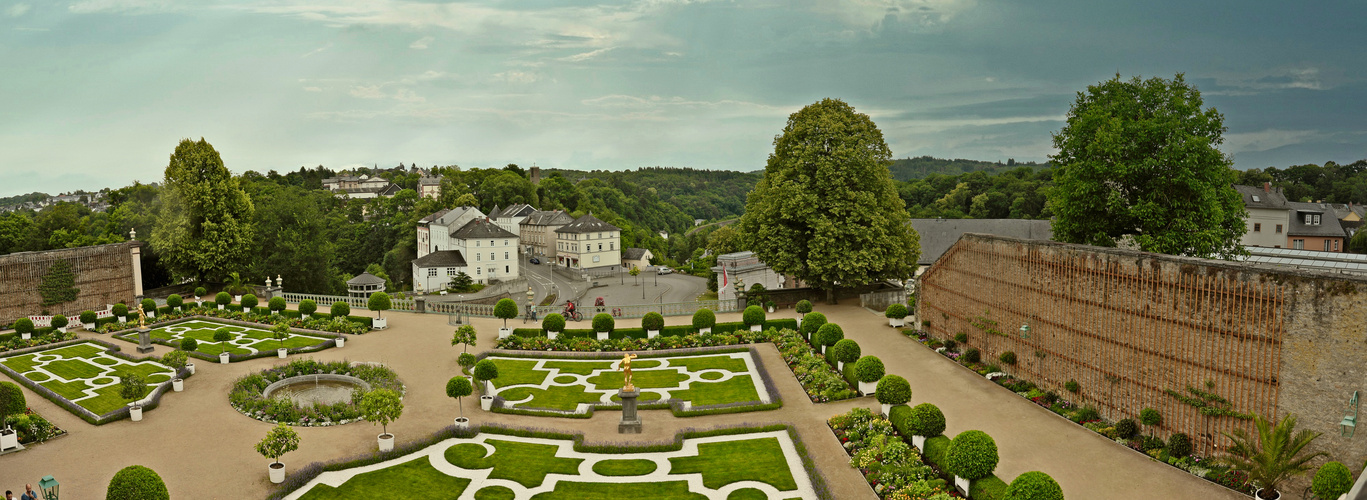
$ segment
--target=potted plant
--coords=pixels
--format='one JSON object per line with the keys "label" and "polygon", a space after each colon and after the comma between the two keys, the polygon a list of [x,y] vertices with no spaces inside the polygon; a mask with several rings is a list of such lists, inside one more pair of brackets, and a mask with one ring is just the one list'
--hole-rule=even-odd
{"label": "potted plant", "polygon": [[167,297],[167,306],[174,310],[181,310],[184,304],[183,299],[180,295],[176,294],[172,294]]}
{"label": "potted plant", "polygon": [[907,310],[904,304],[898,303],[893,303],[886,308],[885,315],[889,320],[889,325],[892,327],[902,327],[904,324],[904,320],[907,315]]}
{"label": "potted plant", "polygon": [[51,326],[55,328],[58,332],[62,333],[66,333],[66,329],[65,327],[69,324],[68,319],[63,315],[59,314],[52,317],[51,322]]}
{"label": "potted plant", "polygon": [[228,364],[229,362],[230,355],[225,343],[233,338],[231,331],[226,328],[219,328],[213,335],[213,340],[219,343],[220,349],[219,358],[221,364]]}
{"label": "potted plant", "polygon": [[877,357],[869,355],[858,358],[854,367],[854,374],[857,381],[858,390],[865,395],[871,395],[876,393],[877,382],[882,379],[885,374],[885,367],[883,362]]}
{"label": "potted plant", "polygon": [[141,306],[146,315],[147,319],[153,319],[156,317],[157,307],[155,300],[148,298],[146,298],[141,301]]}
{"label": "potted plant", "polygon": [[378,437],[379,451],[384,452],[392,451],[394,446],[394,436],[387,432],[387,424],[392,422],[401,416],[404,408],[400,395],[395,391],[387,389],[377,389],[367,392],[361,399],[360,408],[365,419],[373,423],[382,425],[382,433]]}
{"label": "potted plant", "polygon": [[824,323],[817,331],[813,340],[816,345],[820,346],[820,352],[824,355],[827,349],[844,338],[843,334],[843,330],[838,324],[832,323]]}
{"label": "potted plant", "polygon": [[544,318],[542,325],[547,334],[548,338],[552,339],[556,339],[559,333],[564,330],[565,324],[565,319],[561,314],[555,313],[551,313]]}
{"label": "potted plant", "polygon": [[811,312],[806,314],[800,324],[799,331],[805,339],[810,342],[814,342],[815,335],[818,330],[827,323],[827,319],[823,313],[817,312]]}
{"label": "potted plant", "polygon": [[302,319],[309,319],[311,315],[317,310],[317,305],[315,301],[311,299],[305,299],[299,302],[298,310],[300,313]]}
{"label": "potted plant", "polygon": [[341,333],[338,333],[334,340],[336,347],[340,348],[344,347],[346,339],[345,335]]}
{"label": "potted plant", "polygon": [[1143,408],[1140,413],[1140,422],[1150,430],[1150,436],[1153,436],[1156,428],[1162,424],[1163,418],[1160,412],[1152,408]]}
{"label": "potted plant", "polygon": [[230,274],[225,287],[227,291],[231,293],[235,302],[239,302],[241,301],[246,290],[244,283],[238,272],[232,272]]}
{"label": "potted plant", "polygon": [[169,500],[170,496],[167,488],[161,477],[154,470],[138,465],[132,465],[119,470],[110,481],[108,485],[105,500]]}
{"label": "potted plant", "polygon": [[278,357],[283,359],[287,357],[287,351],[284,342],[290,335],[290,331],[288,325],[284,323],[280,323],[273,326],[271,330],[272,337],[279,341]]}
{"label": "potted plant", "polygon": [[491,381],[495,379],[499,376],[497,365],[491,359],[484,359],[474,365],[473,374],[476,381],[482,383],[482,387],[481,406],[483,410],[488,411],[492,409],[493,395],[493,386]]}
{"label": "potted plant", "polygon": [[278,315],[288,307],[284,298],[279,296],[270,298],[268,302],[268,307],[273,315]]}
{"label": "potted plant", "polygon": [[805,316],[813,310],[812,304],[809,300],[803,299],[798,302],[795,306],[795,312],[799,315],[797,319],[798,326],[800,330]]}
{"label": "potted plant", "polygon": [[84,329],[88,331],[94,331],[96,326],[97,316],[93,310],[86,310],[80,313],[79,318]]}
{"label": "potted plant", "polygon": [[177,372],[172,381],[173,392],[183,392],[183,379],[179,377],[179,371],[187,366],[188,354],[182,350],[174,350],[165,354],[162,358],[162,363],[173,368]]}
{"label": "potted plant", "polygon": [[955,476],[955,486],[966,496],[971,489],[971,481],[988,477],[994,470],[999,460],[997,448],[993,439],[983,431],[969,430],[961,433],[952,439],[946,450],[943,467],[945,471]]}
{"label": "potted plant", "polygon": [[1315,496],[1320,499],[1331,500],[1337,499],[1351,490],[1354,482],[1350,471],[1343,463],[1332,461],[1321,466],[1313,478],[1311,489]]}
{"label": "potted plant", "polygon": [[499,338],[502,339],[511,336],[511,329],[507,328],[507,320],[516,317],[518,312],[516,302],[508,298],[500,299],[495,305],[494,310],[494,316],[503,320],[503,326],[499,331]]}
{"label": "potted plant", "polygon": [[470,373],[471,368],[475,365],[478,360],[474,355],[467,352],[464,352],[458,355],[457,362],[462,369],[462,373]]}
{"label": "potted plant", "polygon": [[232,298],[229,293],[220,291],[215,297],[215,302],[219,310],[224,310],[226,305],[230,304],[232,302]]}
{"label": "potted plant", "polygon": [[664,318],[660,313],[651,311],[642,317],[642,327],[647,333],[647,338],[654,338],[658,336],[664,325]]}
{"label": "potted plant", "polygon": [[455,419],[454,424],[457,428],[464,428],[468,427],[469,419],[463,416],[463,405],[462,398],[473,394],[473,386],[468,378],[461,376],[457,376],[450,379],[446,386],[446,395],[457,400],[460,407],[460,416]]}
{"label": "potted plant", "polygon": [[20,334],[21,339],[26,340],[30,340],[35,327],[33,321],[26,316],[15,321],[14,326],[15,331]]}
{"label": "potted plant", "polygon": [[200,286],[194,289],[193,293],[194,293],[196,305],[199,307],[203,307],[203,297],[207,294],[207,290],[204,287]]}
{"label": "potted plant", "polygon": [[592,321],[592,325],[596,333],[597,339],[601,341],[609,338],[611,333],[615,328],[615,320],[609,313],[600,313],[595,315]]}
{"label": "potted plant", "polygon": [[1003,500],[1063,500],[1064,496],[1060,485],[1047,474],[1037,471],[1030,471],[1020,475],[1010,483],[1006,489]]}
{"label": "potted plant", "polygon": [[907,380],[900,376],[888,374],[878,381],[876,388],[876,398],[882,406],[882,414],[887,417],[893,405],[902,405],[906,404],[910,401],[912,394],[910,386]]}
{"label": "potted plant", "polygon": [[[376,319],[372,321],[372,328],[377,329],[383,329],[387,328],[387,319],[382,317],[382,311],[391,309],[392,303],[388,294],[384,292],[378,292],[371,295],[368,300],[367,305],[368,309],[377,313]],[[514,316],[516,307],[514,303]],[[505,299],[512,303],[510,299]]]}
{"label": "potted plant", "polygon": [[0,430],[0,451],[16,448],[20,445],[18,435],[7,423],[8,416],[22,414],[26,408],[26,400],[22,391],[16,384],[5,381],[0,383],[0,424],[6,424]]}
{"label": "potted plant", "polygon": [[268,467],[270,481],[275,484],[281,484],[285,479],[285,465],[279,461],[280,457],[289,452],[297,450],[300,442],[300,436],[285,423],[279,423],[270,430],[261,442],[257,443],[255,447],[256,451],[265,457],[274,461]]}
{"label": "potted plant", "polygon": [[716,322],[715,314],[712,310],[704,308],[696,311],[692,319],[692,326],[701,334],[706,334],[710,333]]}
{"label": "potted plant", "polygon": [[128,307],[123,303],[115,303],[112,308],[112,313],[116,316],[118,323],[127,323]]}
{"label": "potted plant", "polygon": [[338,318],[346,319],[350,314],[351,310],[349,304],[343,301],[335,301],[330,308],[330,316],[335,319]]}
{"label": "potted plant", "polygon": [[923,403],[912,408],[906,417],[905,424],[907,431],[911,433],[913,445],[924,452],[926,439],[941,435],[945,429],[946,425],[945,417],[938,407],[930,403]]}
{"label": "potted plant", "polygon": [[475,329],[472,325],[466,324],[458,328],[454,331],[451,343],[452,346],[462,345],[462,353],[468,353],[468,346],[477,346],[477,333]]}
{"label": "potted plant", "polygon": [[750,331],[758,332],[762,330],[765,320],[765,311],[756,305],[751,305],[746,308],[741,316],[744,324],[749,327]]}
{"label": "potted plant", "polygon": [[188,354],[197,350],[198,348],[198,341],[193,338],[185,337],[179,343],[179,349],[187,354],[187,362],[184,364],[190,375],[194,375],[196,369],[194,363],[189,361]]}
{"label": "potted plant", "polygon": [[851,339],[842,339],[832,346],[830,358],[834,359],[836,363],[837,371],[843,375],[845,373],[844,368],[845,364],[856,362],[860,357],[862,351],[857,342]]}
{"label": "potted plant", "polygon": [[1256,438],[1251,436],[1242,428],[1235,429],[1233,433],[1221,432],[1234,443],[1226,449],[1227,454],[1216,459],[1233,470],[1247,473],[1248,481],[1256,487],[1255,498],[1266,500],[1274,500],[1282,498],[1277,486],[1284,480],[1303,474],[1311,469],[1310,461],[1327,454],[1323,452],[1308,453],[1307,447],[1322,433],[1305,429],[1295,432],[1297,418],[1293,413],[1278,421],[1268,421],[1259,415],[1255,415],[1254,423],[1257,430]]}
{"label": "potted plant", "polygon": [[144,380],[139,376],[135,374],[127,374],[122,376],[119,394],[123,399],[127,401],[130,408],[130,417],[135,422],[142,420],[142,406],[138,404],[147,391],[147,386]]}
{"label": "potted plant", "polygon": [[242,307],[243,314],[255,314],[254,310],[259,302],[258,298],[253,294],[248,293],[242,296],[239,302]]}

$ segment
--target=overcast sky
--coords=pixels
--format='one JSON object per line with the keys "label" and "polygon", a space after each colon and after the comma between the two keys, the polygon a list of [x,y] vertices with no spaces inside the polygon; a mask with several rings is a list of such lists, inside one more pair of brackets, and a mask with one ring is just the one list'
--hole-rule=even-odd
{"label": "overcast sky", "polygon": [[575,4],[546,0],[444,2],[433,0],[0,0],[0,197],[37,190],[53,193],[157,181],[179,139],[206,137],[233,171],[410,164],[480,167],[513,163],[577,169],[621,169],[655,165],[750,171],[761,168],[789,114],[823,97],[839,97],[876,120],[895,155],[1043,161],[1076,92],[1115,74],[1170,77],[1182,71],[1227,118],[1226,150],[1241,168],[1367,159],[1367,29],[1367,2],[1228,1],[882,0],[713,1],[649,0]]}

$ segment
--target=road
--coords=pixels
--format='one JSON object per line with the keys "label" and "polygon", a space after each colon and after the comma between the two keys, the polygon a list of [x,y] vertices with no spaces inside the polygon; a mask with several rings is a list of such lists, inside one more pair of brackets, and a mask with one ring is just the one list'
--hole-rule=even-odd
{"label": "road", "polygon": [[591,304],[596,297],[603,297],[607,305],[626,305],[660,303],[691,302],[706,290],[706,279],[694,276],[676,273],[659,276],[652,271],[643,273],[634,278],[627,274],[604,277],[596,279],[600,286],[589,289],[584,297],[585,306]]}

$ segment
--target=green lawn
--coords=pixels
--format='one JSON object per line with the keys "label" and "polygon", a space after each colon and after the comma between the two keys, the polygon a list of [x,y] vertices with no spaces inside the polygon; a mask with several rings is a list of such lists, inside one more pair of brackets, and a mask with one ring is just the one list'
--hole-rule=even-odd
{"label": "green lawn", "polygon": [[679,366],[684,367],[687,371],[694,372],[709,369],[720,369],[737,373],[744,373],[748,371],[748,367],[743,359],[734,358],[729,356],[708,356],[704,357],[696,357],[674,358],[670,360],[671,366]]}
{"label": "green lawn", "polygon": [[769,484],[781,491],[795,490],[797,486],[777,439],[772,437],[737,441],[728,441],[699,444],[699,456],[671,458],[671,474],[701,473],[706,487],[715,489],[739,481],[751,480]]}
{"label": "green lawn", "polygon": [[549,389],[543,389],[531,387],[512,387],[497,394],[505,399],[512,401],[520,401],[531,395],[533,399],[529,402],[520,405],[530,408],[545,409],[563,411],[574,411],[580,403],[594,404],[601,403],[601,393],[592,393],[586,392],[587,388],[581,385],[573,386],[553,387]]}
{"label": "green lawn", "polygon": [[[150,388],[169,380],[175,375],[172,369],[156,361],[149,360],[137,362],[125,360],[107,354],[104,348],[93,343],[85,342],[65,347],[9,357],[0,362],[19,373],[23,377],[38,383],[64,398],[98,415],[104,414],[126,405],[127,401],[118,395],[119,390],[118,381],[129,375],[137,375],[145,379]],[[60,355],[63,359],[36,361],[40,357],[46,358],[52,355]],[[94,396],[85,391],[107,383],[112,384],[94,390]]]}
{"label": "green lawn", "polygon": [[561,481],[557,483],[554,490],[533,496],[533,500],[594,500],[598,499],[625,500],[708,500],[704,494],[690,492],[686,481],[676,481],[645,483],[589,483]]}
{"label": "green lawn", "polygon": [[[192,320],[151,330],[151,337],[176,342],[182,339],[191,338],[197,340],[199,345],[196,352],[211,356],[215,356],[224,351],[224,347],[212,339],[218,329],[228,329],[232,334],[232,339],[226,343],[227,353],[240,355],[273,350],[280,348],[280,343],[268,329],[229,324],[203,320]],[[329,338],[320,337],[297,333],[292,333],[284,342],[285,348],[307,347],[326,342]],[[244,339],[254,341],[240,345],[232,343]]]}
{"label": "green lawn", "polygon": [[511,480],[529,488],[541,485],[547,474],[555,473],[573,475],[578,473],[578,466],[584,459],[555,457],[558,446],[489,439],[487,443],[495,448],[494,454],[486,457],[487,450],[483,446],[468,443],[456,445],[446,449],[445,459],[452,464],[467,469],[483,469],[492,468],[489,478]]}
{"label": "green lawn", "polygon": [[547,361],[542,367],[549,369],[558,369],[561,373],[583,375],[591,375],[597,370],[608,370],[612,368],[613,361]]}
{"label": "green lawn", "polygon": [[677,399],[691,401],[693,406],[702,406],[724,404],[745,401],[756,401],[760,399],[751,376],[737,376],[723,382],[695,382],[691,384],[689,389],[671,391],[672,396]]}
{"label": "green lawn", "polygon": [[[674,369],[646,370],[633,370],[633,385],[640,389],[665,388],[674,388],[679,386],[682,381],[689,379],[688,375],[679,372]],[[594,385],[596,389],[616,391],[624,388],[624,379],[623,374],[616,372],[605,372],[587,379],[587,382]]]}
{"label": "green lawn", "polygon": [[498,368],[499,377],[492,381],[496,388],[500,388],[515,385],[541,384],[551,372],[547,371],[534,369],[536,365],[537,360],[530,360],[499,358],[494,358],[493,362]]}
{"label": "green lawn", "polygon": [[472,483],[470,479],[449,476],[432,467],[427,457],[421,457],[396,466],[357,475],[336,488],[322,484],[316,485],[300,498],[303,500],[364,500],[401,498],[411,500],[447,500],[457,498]]}
{"label": "green lawn", "polygon": [[592,468],[595,473],[606,476],[636,476],[648,474],[657,470],[657,465],[654,461],[641,459],[630,459],[628,460],[605,460],[595,463]]}
{"label": "green lawn", "polygon": [[[602,405],[605,392],[613,404],[621,404],[617,394],[624,386],[623,373],[613,369],[616,360],[574,360],[551,358],[491,358],[499,369],[499,376],[494,382],[497,395],[508,401],[514,401],[514,408],[574,411],[581,404]],[[642,391],[639,402],[644,403],[660,400],[667,397],[700,406],[761,401],[760,393],[754,384],[756,374],[751,374],[745,358],[728,355],[704,355],[633,360],[633,385]],[[683,382],[699,371],[705,371],[702,375],[703,380],[718,380],[726,372],[740,374],[729,380],[713,382],[692,382],[687,390],[682,387]],[[553,385],[546,388],[535,387],[550,379],[556,384],[570,384],[576,381],[576,376],[584,377],[585,384]]]}

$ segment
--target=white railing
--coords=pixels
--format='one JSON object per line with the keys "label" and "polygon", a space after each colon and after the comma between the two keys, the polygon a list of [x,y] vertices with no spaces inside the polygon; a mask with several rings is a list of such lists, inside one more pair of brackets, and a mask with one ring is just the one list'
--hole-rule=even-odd
{"label": "white railing", "polygon": [[[657,312],[665,316],[690,316],[700,309],[707,308],[719,313],[739,311],[736,300],[710,300],[692,302],[606,306],[578,305],[577,310],[588,319],[601,312],[621,318],[639,318],[650,312]],[[424,311],[428,313],[494,318],[494,305],[456,302],[426,302]],[[305,299],[313,299],[321,310],[325,310],[333,303],[339,301],[347,303],[355,309],[363,309],[367,307],[367,298],[292,293],[282,293],[288,303],[298,303]],[[392,309],[400,311],[416,311],[415,301],[410,299],[391,299]],[[538,319],[550,313],[561,313],[564,306],[535,306]],[[526,314],[525,305],[519,305],[518,318]]]}
{"label": "white railing", "polygon": [[[325,310],[332,304],[339,301],[346,303],[354,309],[366,309],[369,299],[361,297],[353,297],[295,293],[282,293],[281,296],[289,303],[297,304],[306,299],[314,300],[321,310]],[[411,299],[396,299],[391,297],[391,310],[410,311],[415,310],[415,302]]]}

